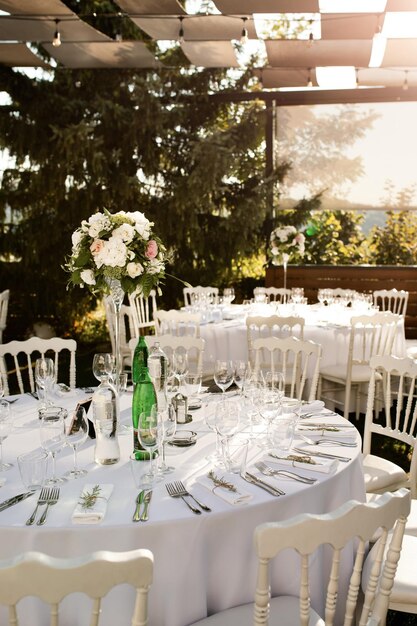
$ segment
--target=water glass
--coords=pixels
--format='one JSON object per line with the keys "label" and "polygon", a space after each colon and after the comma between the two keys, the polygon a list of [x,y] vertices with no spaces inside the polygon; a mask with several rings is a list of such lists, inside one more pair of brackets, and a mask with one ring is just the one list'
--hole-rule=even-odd
{"label": "water glass", "polygon": [[227,470],[237,474],[245,473],[246,469],[247,458],[249,443],[249,439],[239,432],[230,439],[228,447]]}
{"label": "water glass", "polygon": [[33,451],[20,455],[17,458],[19,470],[22,482],[25,488],[30,491],[41,489],[44,484],[47,472],[48,458],[48,453],[44,450],[33,450]]}
{"label": "water glass", "polygon": [[115,371],[115,360],[114,356],[110,353],[96,353],[93,358],[92,370],[95,377],[100,383],[108,381],[113,375]]}
{"label": "water glass", "polygon": [[226,360],[216,360],[215,364],[214,375],[214,380],[216,384],[221,390],[224,394],[226,390],[231,386],[233,382],[234,372],[232,361]]}
{"label": "water glass", "polygon": [[54,485],[57,483],[65,482],[66,478],[56,476],[56,453],[61,450],[65,442],[65,420],[68,415],[67,411],[63,408],[59,407],[50,406],[38,411],[41,419],[40,426],[40,439],[42,448],[50,454],[52,458],[52,477],[45,483],[48,485]]}
{"label": "water glass", "polygon": [[35,365],[35,381],[40,392],[39,399],[43,395],[42,403],[47,406],[51,404],[49,397],[50,392],[55,381],[55,369],[53,359],[41,357],[36,360]]}
{"label": "water glass", "polygon": [[73,449],[73,469],[66,473],[67,478],[78,478],[86,474],[87,470],[78,468],[77,451],[80,446],[84,444],[88,436],[88,422],[84,407],[80,405],[76,407],[75,411],[70,413],[65,420],[65,442]]}

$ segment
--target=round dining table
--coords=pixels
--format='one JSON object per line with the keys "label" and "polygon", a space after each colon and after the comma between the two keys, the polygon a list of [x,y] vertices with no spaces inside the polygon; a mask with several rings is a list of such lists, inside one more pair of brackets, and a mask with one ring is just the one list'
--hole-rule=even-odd
{"label": "round dining table", "polygon": [[[72,557],[100,550],[124,551],[139,548],[149,548],[154,556],[154,580],[149,593],[149,626],[185,626],[208,615],[239,604],[253,601],[257,562],[253,540],[254,529],[261,523],[286,519],[301,513],[322,513],[331,511],[350,499],[365,501],[360,434],[353,428],[356,447],[312,446],[310,452],[317,450],[346,457],[346,462],[329,461],[329,471],[320,473],[297,467],[297,473],[317,479],[313,484],[304,484],[288,478],[259,476],[282,491],[284,495],[274,496],[258,486],[244,481],[239,474],[233,474],[214,466],[208,458],[214,451],[216,435],[207,425],[205,417],[222,399],[219,393],[201,393],[201,407],[189,412],[192,421],[178,426],[177,432],[190,431],[196,433],[195,444],[186,447],[166,446],[166,462],[175,469],[154,486],[147,522],[132,522],[138,491],[133,481],[129,458],[133,448],[131,421],[132,392],[128,390],[121,398],[119,431],[120,461],[113,465],[99,465],[94,462],[94,439],[88,439],[78,453],[79,466],[89,471],[84,477],[61,483],[59,501],[50,508],[45,525],[26,526],[26,522],[35,507],[39,492],[0,512],[0,554],[2,559],[34,550],[61,557]],[[16,461],[17,455],[40,447],[38,401],[26,394],[12,398],[13,430],[3,444],[4,459],[15,465],[1,474],[0,503],[24,491]],[[85,485],[113,485],[103,518],[99,523],[81,524],[74,521],[73,514]],[[104,600],[101,626],[128,624],[135,593],[129,586],[119,586]],[[299,570],[295,558],[288,555],[276,560],[272,572],[272,595],[296,593]],[[62,603],[60,626],[82,626],[85,609],[91,601],[80,594],[77,604],[69,597]],[[211,512],[193,513],[180,498],[169,497],[165,483],[181,480],[195,497],[211,508]],[[209,470],[231,482],[243,496],[244,503],[233,504],[207,485]],[[20,614],[33,626],[43,626],[47,621],[47,608],[34,598],[26,598],[19,603]],[[312,602],[318,613],[323,611],[324,596],[322,576],[326,569],[327,559],[325,554],[313,565]],[[91,395],[91,391],[74,390],[54,397],[55,404],[71,409]],[[272,464],[273,460],[253,436],[249,443],[247,467],[255,474],[254,462],[261,459]],[[61,476],[73,466],[72,450],[64,447],[57,457],[57,475]],[[316,407],[312,409],[314,419],[349,424],[340,417]],[[250,426],[242,419],[240,436],[250,436],[265,425]],[[344,553],[340,576],[346,576],[352,564],[352,554]],[[235,391],[225,394],[239,406],[241,400]],[[5,608],[0,607],[0,624],[7,623]],[[298,431],[295,444],[306,445]]]}

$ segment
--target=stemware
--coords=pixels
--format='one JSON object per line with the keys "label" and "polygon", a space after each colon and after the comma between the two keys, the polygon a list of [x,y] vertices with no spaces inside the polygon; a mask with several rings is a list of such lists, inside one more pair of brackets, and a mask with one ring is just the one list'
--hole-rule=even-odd
{"label": "stemware", "polygon": [[65,482],[66,478],[56,476],[56,453],[61,450],[65,442],[65,420],[67,417],[67,412],[64,408],[50,406],[40,411],[40,439],[42,448],[51,454],[52,462],[52,476],[44,483],[47,485],[53,485],[57,483]]}
{"label": "stemware", "polygon": [[228,360],[216,360],[215,364],[214,373],[214,381],[221,390],[223,394],[223,399],[226,390],[232,385],[234,376],[234,370],[233,366],[232,361]]}
{"label": "stemware", "polygon": [[114,356],[110,353],[96,353],[93,358],[93,362],[92,367],[93,373],[96,379],[101,383],[108,381],[111,379],[115,371],[115,361]]}
{"label": "stemware", "polygon": [[228,288],[223,289],[223,302],[226,304],[231,304],[235,298],[235,294],[233,286]]}
{"label": "stemware", "polygon": [[2,375],[0,373],[0,398],[3,398],[4,394],[4,384]]}
{"label": "stemware", "polygon": [[281,406],[282,394],[278,389],[271,387],[273,388],[266,388],[259,398],[259,412],[261,416],[267,423],[267,430],[266,435],[259,443],[260,446],[267,449],[273,447],[274,443],[272,437],[272,423],[278,418],[281,413]]}
{"label": "stemware", "polygon": [[0,471],[4,471],[10,469],[14,465],[3,461],[3,441],[7,438],[11,431],[12,427],[12,421],[10,411],[10,404],[6,401],[1,399],[0,404]]}
{"label": "stemware", "polygon": [[221,463],[222,459],[221,444],[220,437],[217,431],[216,426],[216,412],[215,408],[212,403],[206,402],[203,405],[203,410],[204,420],[207,426],[210,430],[216,434],[216,440],[215,451],[211,454],[206,457],[206,460],[210,461],[216,465]]}
{"label": "stemware", "polygon": [[161,430],[162,428],[161,421],[158,415],[157,405],[155,403],[149,411],[140,413],[138,427],[138,439],[143,448],[149,452],[149,469],[145,476],[145,478],[151,486],[157,480],[157,471],[155,470],[154,457],[161,439]]}
{"label": "stemware", "polygon": [[243,384],[244,385],[245,378],[249,373],[250,369],[250,365],[246,361],[242,360],[238,360],[233,362],[233,380],[242,395]]}
{"label": "stemware", "polygon": [[88,435],[88,423],[84,406],[79,406],[76,407],[75,411],[67,416],[65,420],[65,431],[64,435],[66,444],[72,448],[73,452],[73,469],[65,474],[68,478],[73,479],[78,478],[86,474],[87,470],[83,469],[79,469],[78,465],[77,454],[78,448],[85,443]]}
{"label": "stemware", "polygon": [[165,455],[166,445],[172,438],[176,432],[176,414],[173,405],[169,404],[162,410],[158,410],[158,418],[160,421],[162,428],[160,429],[162,433],[162,443],[161,447],[162,451],[162,456],[158,471],[163,474],[172,472],[175,468],[166,464]]}
{"label": "stemware", "polygon": [[41,395],[43,395],[43,402],[46,407],[51,404],[49,397],[52,386],[55,380],[55,371],[53,359],[41,357],[36,360],[35,365],[35,379],[39,392],[41,389]]}
{"label": "stemware", "polygon": [[183,384],[184,378],[188,372],[189,367],[188,360],[188,356],[186,350],[177,347],[174,351],[172,355],[172,362],[171,367],[174,374],[179,378],[180,385]]}
{"label": "stemware", "polygon": [[229,442],[231,438],[237,433],[240,422],[240,406],[235,402],[231,401],[217,402],[215,413],[215,427],[221,441],[222,447],[222,457],[223,465],[226,469],[230,469],[230,457]]}

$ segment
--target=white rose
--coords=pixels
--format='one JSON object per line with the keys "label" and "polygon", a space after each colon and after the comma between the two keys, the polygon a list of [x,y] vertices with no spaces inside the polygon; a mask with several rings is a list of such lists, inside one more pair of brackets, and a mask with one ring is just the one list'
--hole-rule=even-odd
{"label": "white rose", "polygon": [[72,243],[73,251],[77,251],[78,248],[82,240],[83,236],[82,232],[81,231],[77,229],[77,230],[73,232],[72,237]]}
{"label": "white rose", "polygon": [[112,236],[121,238],[126,244],[130,243],[133,239],[135,235],[135,230],[133,226],[127,223],[125,223],[113,230]]}
{"label": "white rose", "polygon": [[139,263],[135,262],[129,262],[126,267],[127,274],[128,274],[131,279],[135,278],[143,273],[144,269],[143,265]]}
{"label": "white rose", "polygon": [[90,285],[95,285],[96,283],[95,277],[93,271],[89,269],[86,269],[81,272],[80,276],[84,283]]}
{"label": "white rose", "polygon": [[140,212],[135,212],[130,215],[135,221],[135,229],[142,238],[146,241],[149,239],[151,232],[151,228],[153,224]]}

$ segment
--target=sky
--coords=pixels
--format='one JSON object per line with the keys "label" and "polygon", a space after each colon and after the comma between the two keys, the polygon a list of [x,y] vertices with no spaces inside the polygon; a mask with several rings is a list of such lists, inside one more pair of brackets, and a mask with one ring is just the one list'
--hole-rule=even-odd
{"label": "sky", "polygon": [[[349,156],[361,155],[365,172],[364,176],[351,186],[351,191],[345,195],[347,200],[364,204],[381,204],[381,200],[384,194],[384,187],[387,180],[391,179],[396,192],[417,183],[417,102],[396,102],[394,103],[358,105],[363,106],[367,110],[371,109],[381,114],[363,139],[357,141],[348,152]],[[417,192],[413,198],[417,205]]]}

